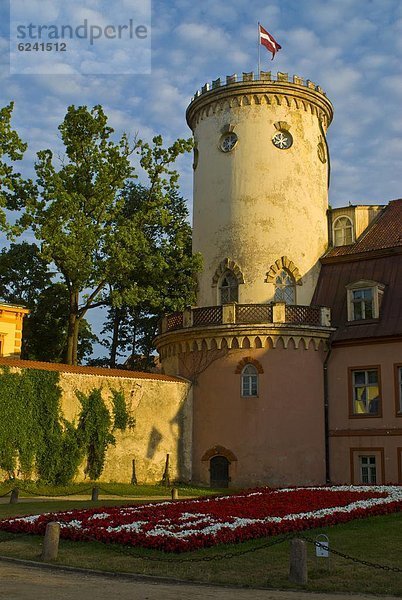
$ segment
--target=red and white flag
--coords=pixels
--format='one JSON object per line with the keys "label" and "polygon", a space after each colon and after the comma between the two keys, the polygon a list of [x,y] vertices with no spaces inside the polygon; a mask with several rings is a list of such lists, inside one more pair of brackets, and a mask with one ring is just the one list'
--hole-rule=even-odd
{"label": "red and white flag", "polygon": [[266,47],[266,49],[272,53],[272,61],[277,51],[281,49],[280,44],[274,39],[272,35],[267,32],[262,26],[263,25],[259,24],[259,36],[260,44]]}

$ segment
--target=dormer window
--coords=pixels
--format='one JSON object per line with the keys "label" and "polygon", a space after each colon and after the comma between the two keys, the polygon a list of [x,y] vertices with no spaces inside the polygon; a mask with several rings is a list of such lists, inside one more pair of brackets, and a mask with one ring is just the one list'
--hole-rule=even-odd
{"label": "dormer window", "polygon": [[349,245],[354,242],[354,229],[352,220],[346,216],[343,216],[336,218],[333,224],[333,242],[334,246],[340,246]]}
{"label": "dormer window", "polygon": [[347,286],[348,306],[348,321],[356,321],[378,319],[379,317],[381,302],[384,289],[383,285],[373,281],[359,281]]}

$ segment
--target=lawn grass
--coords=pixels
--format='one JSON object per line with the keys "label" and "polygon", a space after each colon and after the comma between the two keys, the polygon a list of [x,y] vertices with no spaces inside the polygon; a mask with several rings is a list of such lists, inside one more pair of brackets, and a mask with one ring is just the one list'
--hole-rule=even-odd
{"label": "lawn grass", "polygon": [[120,483],[86,482],[70,484],[65,486],[54,486],[48,485],[38,482],[18,480],[0,482],[0,496],[14,488],[18,488],[20,497],[29,497],[39,495],[49,496],[78,495],[86,495],[91,496],[91,491],[93,487],[100,487],[100,496],[107,497],[107,495],[120,495],[130,497],[159,497],[170,496],[172,487],[176,487],[179,491],[179,496],[199,497],[200,496],[223,493],[235,493],[236,489],[214,489],[203,487],[199,487],[182,484],[173,484],[168,487],[161,485],[135,485]]}
{"label": "lawn grass", "polygon": [[[245,550],[253,550],[276,538],[254,540],[234,545],[223,545],[178,555],[174,555],[138,548],[126,552],[121,546],[61,540],[57,564],[116,572],[130,572],[193,581],[254,587],[266,587],[280,589],[296,589],[296,585],[288,583],[289,553],[289,541],[270,547],[242,554]],[[326,533],[329,537],[331,547],[353,557],[402,569],[402,512],[388,515],[355,520],[345,524],[307,531],[303,534],[313,539],[319,533]],[[402,574],[366,566],[332,555],[329,570],[327,559],[316,559],[313,545],[308,543],[309,583],[297,589],[313,591],[373,593],[382,596],[387,595],[402,596]],[[66,501],[36,502],[11,505],[0,505],[0,518],[12,515],[45,512],[78,508],[127,504],[127,501],[100,501],[96,503],[88,501]],[[21,535],[16,536],[0,531],[0,555],[38,560],[41,552],[42,537]],[[228,552],[239,553],[236,557],[203,562],[198,559],[222,555]],[[195,562],[187,561],[196,558]],[[147,559],[162,559],[156,561]]]}

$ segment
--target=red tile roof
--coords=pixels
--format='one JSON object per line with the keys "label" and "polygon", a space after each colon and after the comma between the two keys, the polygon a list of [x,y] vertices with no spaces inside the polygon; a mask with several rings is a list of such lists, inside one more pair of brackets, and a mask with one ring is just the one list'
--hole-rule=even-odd
{"label": "red tile roof", "polygon": [[183,383],[184,380],[166,375],[118,369],[110,369],[98,367],[69,365],[65,364],[24,360],[16,359],[12,358],[0,357],[0,366],[4,366],[35,369],[91,375],[110,377],[115,377],[133,379],[142,379],[164,381]]}
{"label": "red tile roof", "polygon": [[357,254],[378,250],[402,247],[402,199],[397,199],[389,203],[379,214],[362,234],[355,243],[350,245],[331,248],[323,258],[323,259],[346,255]]}

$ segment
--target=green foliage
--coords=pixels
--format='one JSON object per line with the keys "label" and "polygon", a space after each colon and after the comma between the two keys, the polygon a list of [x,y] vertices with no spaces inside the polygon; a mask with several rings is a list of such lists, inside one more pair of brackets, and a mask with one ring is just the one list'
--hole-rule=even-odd
{"label": "green foliage", "polygon": [[147,253],[143,258],[140,268],[133,267],[125,281],[116,281],[112,289],[111,300],[111,307],[102,333],[111,335],[102,342],[110,351],[110,367],[116,366],[119,353],[124,354],[130,352],[130,367],[139,370],[152,370],[154,348],[153,341],[156,335],[158,321],[164,313],[183,309],[195,301],[196,275],[202,264],[199,255],[192,255],[191,242],[191,228],[188,222],[188,211],[185,201],[165,178],[166,192],[161,186],[147,187],[136,184],[127,186],[123,195],[127,220],[140,219],[139,224],[147,246]]}
{"label": "green foliage", "polygon": [[28,196],[34,193],[34,187],[31,180],[26,181],[22,178],[21,174],[15,171],[13,163],[22,160],[24,154],[27,148],[27,144],[22,141],[18,134],[11,126],[11,120],[14,103],[10,101],[10,104],[0,109],[0,229],[8,231],[12,229],[7,223],[6,217],[3,208],[17,209],[21,207],[22,200]]}
{"label": "green foliage", "polygon": [[115,390],[111,390],[112,394],[113,420],[113,429],[118,429],[122,431],[126,430],[128,428],[135,428],[135,419],[128,414],[125,398],[122,391]]}
{"label": "green foliage", "polygon": [[102,398],[101,389],[94,389],[87,395],[76,392],[82,406],[77,425],[68,422],[62,417],[60,404],[61,392],[59,385],[59,373],[41,370],[27,369],[19,373],[12,373],[8,367],[2,367],[0,378],[0,468],[8,473],[9,478],[15,478],[18,471],[23,478],[30,478],[35,473],[40,481],[53,485],[66,485],[73,479],[82,460],[86,457],[86,472],[92,480],[98,479],[102,472],[108,446],[115,443],[112,429],[124,430],[128,427],[134,427],[136,421],[128,414],[123,392],[112,390],[113,420]]}
{"label": "green foliage", "polygon": [[[177,194],[178,174],[173,165],[178,156],[193,149],[193,140],[179,139],[165,149],[161,135],[155,136],[150,144],[137,139],[130,147],[126,133],[114,142],[113,133],[102,107],[70,106],[59,129],[66,153],[57,166],[50,148],[38,152],[35,167],[36,183],[26,182],[1,160],[3,156],[12,161],[21,159],[26,148],[10,125],[13,105],[0,110],[0,207],[6,203],[8,208],[20,210],[16,223],[8,228],[18,234],[30,227],[40,246],[40,258],[48,265],[55,267],[57,276],[65,282],[68,303],[65,309],[66,349],[63,359],[70,364],[78,363],[78,343],[83,319],[89,309],[101,306],[118,308],[124,305],[137,313],[148,314],[155,319],[161,311],[181,303],[191,302],[195,286],[194,276],[199,266],[199,258],[191,256],[191,234],[184,202]],[[139,153],[139,164],[147,180],[147,187],[133,186],[135,174],[130,157],[133,152]],[[45,310],[50,305],[43,286],[41,292]],[[58,326],[56,339],[60,347],[62,330]],[[28,356],[38,358],[38,346],[34,352],[27,350]],[[59,360],[60,351],[52,349],[53,355]],[[42,348],[50,347],[42,342]],[[111,345],[116,349],[115,339]]]}
{"label": "green foliage", "polygon": [[52,274],[49,269],[48,264],[40,255],[40,251],[38,245],[25,242],[20,243],[11,243],[10,248],[3,248],[0,253],[0,297],[6,301],[15,304],[20,304],[22,303],[31,309],[35,306],[38,294],[51,284]]}
{"label": "green foliage", "polygon": [[[22,359],[37,360],[52,362],[63,362],[66,353],[68,326],[69,294],[65,284],[58,282],[50,285],[38,293],[35,303],[28,318],[24,322],[24,341],[22,355]],[[77,355],[78,362],[80,363],[92,354],[93,344],[98,338],[92,333],[90,324],[83,318],[79,325]]]}
{"label": "green foliage", "polygon": [[[4,248],[0,253],[0,298],[13,304],[24,304],[30,311],[28,316],[24,318],[21,358],[26,359],[53,362],[61,362],[66,353],[68,322],[69,296],[67,286],[60,282],[52,282],[53,273],[49,269],[49,264],[41,257],[38,245],[25,242],[18,244],[12,243],[8,249]],[[92,354],[92,345],[97,339],[86,320],[82,319],[80,323],[78,345],[78,361],[80,362]]]}
{"label": "green foliage", "polygon": [[103,400],[100,389],[93,389],[87,396],[81,392],[77,392],[77,396],[81,403],[82,409],[79,417],[78,428],[77,432],[81,447],[84,449],[87,459],[85,471],[92,481],[99,478],[103,470],[107,449],[110,444],[115,445],[115,437],[111,434],[112,427],[112,423],[110,414]]}
{"label": "green foliage", "polygon": [[77,470],[81,458],[71,425],[61,420],[60,401],[59,374],[47,371],[28,369],[20,373],[13,373],[5,367],[0,377],[0,413],[2,417],[0,421],[0,467],[9,473],[9,477],[15,477],[17,467],[24,477],[29,477],[34,470],[41,481],[57,484],[69,482]]}

